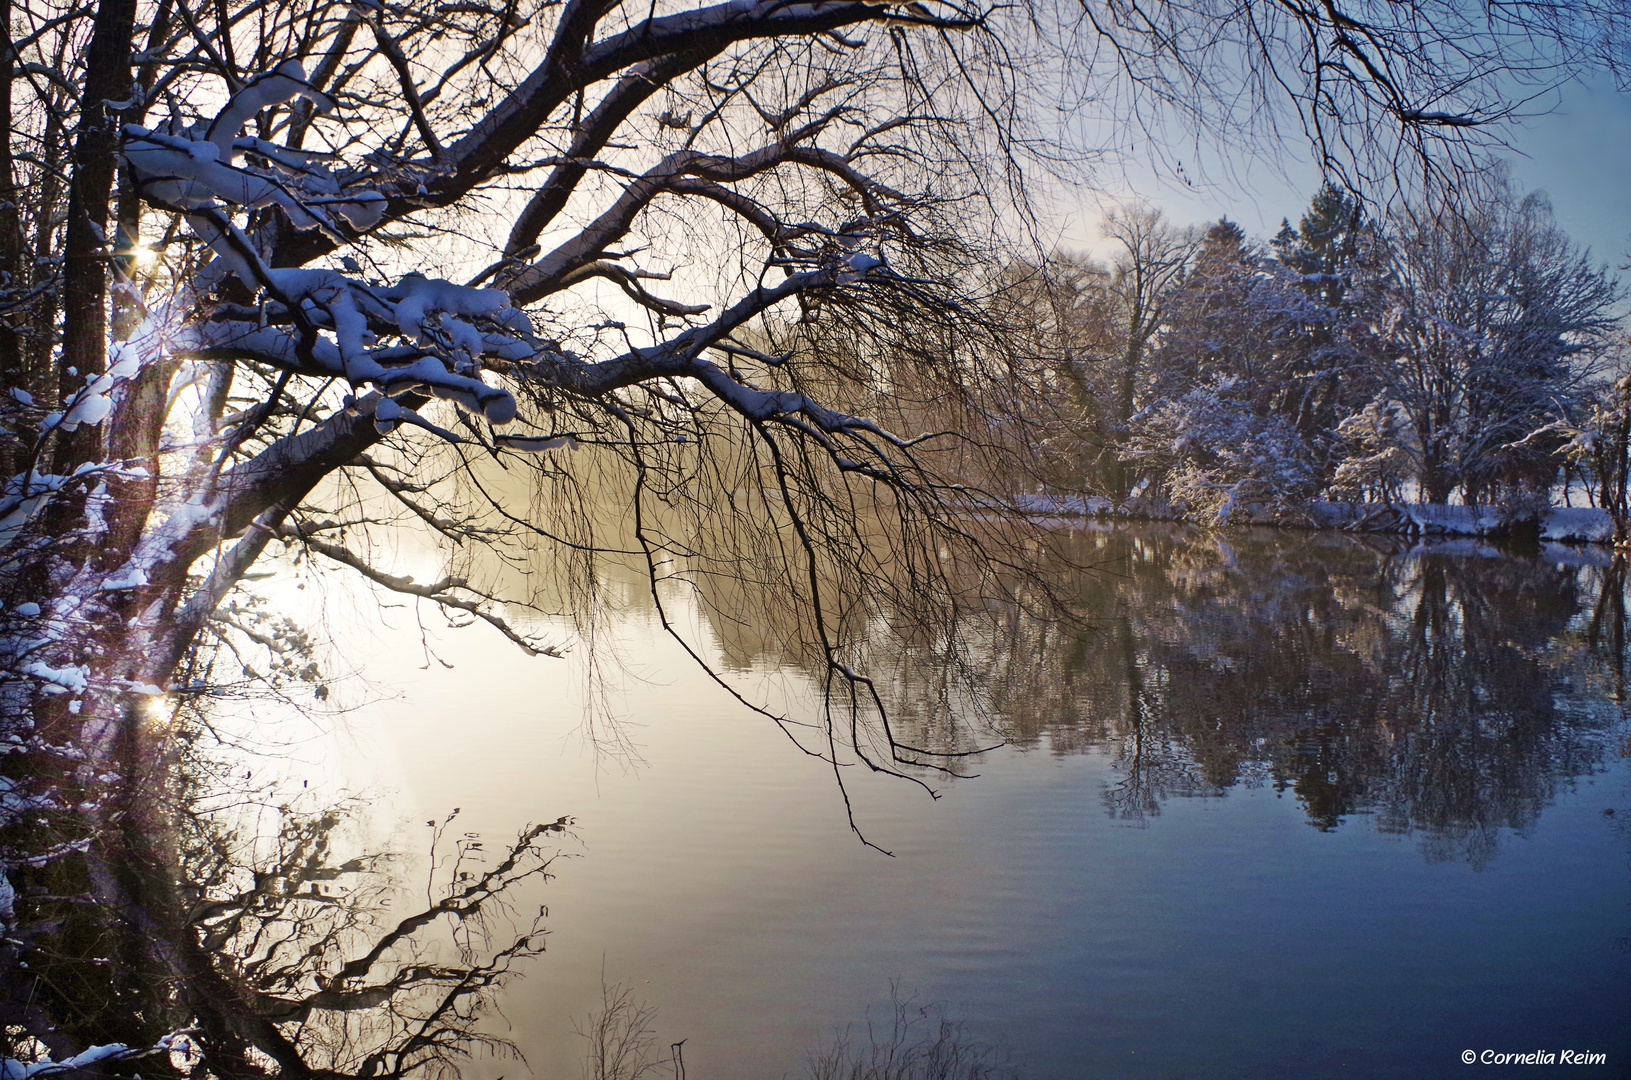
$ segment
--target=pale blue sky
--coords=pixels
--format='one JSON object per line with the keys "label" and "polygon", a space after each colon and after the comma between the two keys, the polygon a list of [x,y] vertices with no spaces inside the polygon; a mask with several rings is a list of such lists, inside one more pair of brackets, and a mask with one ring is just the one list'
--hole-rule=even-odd
{"label": "pale blue sky", "polygon": [[1512,157],[1514,176],[1528,188],[1542,188],[1550,194],[1559,223],[1579,242],[1591,249],[1596,258],[1618,265],[1627,261],[1631,246],[1631,94],[1618,92],[1607,79],[1589,85],[1568,87],[1556,112],[1529,120],[1513,141],[1524,156]]}
{"label": "pale blue sky", "polygon": [[[1509,158],[1515,180],[1525,190],[1542,188],[1550,195],[1559,223],[1577,243],[1590,248],[1595,260],[1616,267],[1631,261],[1631,93],[1618,93],[1608,79],[1572,84],[1560,91],[1555,111],[1526,119],[1511,131],[1512,153]],[[1274,165],[1241,159],[1230,163],[1239,176],[1227,179],[1222,168],[1205,170],[1214,179],[1209,187],[1187,187],[1150,167],[1130,170],[1127,183],[1140,197],[1165,209],[1169,218],[1181,224],[1206,222],[1227,214],[1257,238],[1273,235],[1283,217],[1296,222],[1318,184],[1318,173],[1309,165],[1293,160]],[[1065,230],[1065,246],[1094,247],[1097,242],[1097,207],[1084,206]]]}

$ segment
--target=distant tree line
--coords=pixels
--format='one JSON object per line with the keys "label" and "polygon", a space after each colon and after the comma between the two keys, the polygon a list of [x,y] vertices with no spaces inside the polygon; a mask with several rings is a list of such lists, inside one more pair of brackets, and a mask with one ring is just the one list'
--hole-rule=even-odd
{"label": "distant tree line", "polygon": [[1067,254],[1039,266],[1010,267],[999,303],[1028,314],[1033,353],[1060,405],[1041,450],[1050,485],[1111,497],[1164,499],[1193,516],[1220,520],[1249,505],[1273,512],[1324,499],[1366,503],[1463,502],[1532,517],[1561,487],[1626,519],[1626,455],[1631,426],[1631,383],[1617,378],[1622,334],[1617,280],[1558,227],[1543,193],[1522,194],[1500,173],[1481,178],[1482,190],[1449,206],[1405,205],[1380,215],[1334,184],[1321,188],[1295,227],[1288,222],[1264,244],[1227,219],[1201,229],[1176,227],[1154,210],[1139,207],[1110,214],[1103,229],[1116,248],[1106,264]]}

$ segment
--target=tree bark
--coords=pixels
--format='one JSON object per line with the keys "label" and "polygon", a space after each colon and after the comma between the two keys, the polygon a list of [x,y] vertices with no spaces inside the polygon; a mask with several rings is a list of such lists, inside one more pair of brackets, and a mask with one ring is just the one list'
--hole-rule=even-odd
{"label": "tree bark", "polygon": [[[86,68],[70,183],[63,289],[62,393],[66,399],[82,388],[86,379],[105,370],[109,257],[109,204],[117,167],[118,122],[105,103],[125,96],[131,87],[130,60],[136,15],[136,0],[104,0],[97,8],[91,42],[86,53]],[[55,469],[67,472],[82,462],[99,460],[102,450],[101,428],[86,425],[60,439]]]}
{"label": "tree bark", "polygon": [[[12,148],[13,107],[12,92],[14,57],[10,32],[12,8],[11,0],[0,0],[0,290],[17,290],[25,285],[21,272],[23,242]],[[14,387],[26,389],[26,379],[16,321],[21,315],[17,312],[0,313],[0,392]],[[9,461],[0,460],[0,471],[9,476],[13,469]]]}

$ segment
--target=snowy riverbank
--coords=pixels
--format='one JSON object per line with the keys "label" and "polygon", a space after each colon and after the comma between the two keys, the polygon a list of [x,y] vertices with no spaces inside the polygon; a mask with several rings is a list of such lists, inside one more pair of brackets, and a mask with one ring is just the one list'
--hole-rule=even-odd
{"label": "snowy riverbank", "polygon": [[[1425,536],[1493,537],[1511,534],[1514,528],[1496,508],[1422,504],[1360,504],[1318,501],[1289,510],[1254,506],[1236,507],[1229,524],[1266,525]],[[1013,504],[1024,513],[1039,516],[1119,518],[1131,520],[1188,520],[1182,509],[1156,500],[1131,499],[1118,506],[1106,497],[1035,494],[1016,496]],[[1554,507],[1541,519],[1538,539],[1551,542],[1609,544],[1614,538],[1614,524],[1606,510],[1587,507]]]}

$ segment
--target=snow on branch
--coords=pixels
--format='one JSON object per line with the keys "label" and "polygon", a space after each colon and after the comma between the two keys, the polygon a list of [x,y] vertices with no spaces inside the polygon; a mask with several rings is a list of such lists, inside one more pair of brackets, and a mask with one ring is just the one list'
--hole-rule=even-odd
{"label": "snow on branch", "polygon": [[[230,97],[212,121],[183,127],[172,120],[167,133],[132,124],[123,127],[121,148],[145,200],[180,212],[214,208],[223,203],[247,209],[279,205],[298,229],[322,228],[338,237],[345,231],[327,212],[332,209],[352,228],[363,229],[379,221],[385,207],[385,197],[374,191],[345,192],[320,157],[243,136],[243,127],[263,110],[302,96],[322,112],[333,108],[333,101],[308,83],[299,61],[291,60],[249,82]],[[273,167],[255,167],[236,161],[246,151],[266,159]]]}
{"label": "snow on branch", "polygon": [[689,329],[666,342],[632,351],[614,359],[591,364],[543,354],[532,371],[569,391],[594,398],[646,380],[665,377],[693,379],[726,405],[750,421],[789,424],[802,417],[800,428],[832,450],[826,435],[863,433],[873,435],[898,448],[907,448],[917,441],[893,435],[872,420],[833,410],[796,391],[761,389],[733,376],[702,356],[759,314],[806,290],[857,283],[871,275],[888,272],[878,259],[858,254],[833,266],[792,275],[776,285],[758,287],[722,313],[715,321]]}
{"label": "snow on branch", "polygon": [[[386,199],[376,191],[347,191],[317,156],[241,136],[244,125],[264,109],[300,96],[325,109],[333,102],[310,87],[298,62],[289,61],[237,90],[210,124],[176,125],[166,133],[128,124],[123,131],[123,152],[145,200],[184,213],[192,229],[217,257],[197,282],[205,290],[231,277],[265,300],[250,318],[221,317],[194,324],[177,344],[179,353],[197,358],[257,360],[290,372],[345,379],[355,389],[371,384],[392,399],[416,390],[454,401],[496,425],[513,421],[517,409],[508,391],[488,385],[479,376],[483,357],[522,361],[539,351],[529,321],[501,290],[471,288],[410,272],[391,285],[375,286],[330,269],[270,266],[231,215],[236,211],[277,207],[297,231],[319,230],[336,239],[379,222]],[[388,429],[403,421],[439,429],[392,405],[378,416]],[[90,423],[102,417],[88,414],[66,419]],[[238,163],[246,153],[266,164]],[[379,347],[384,338],[397,338],[397,344]]]}

